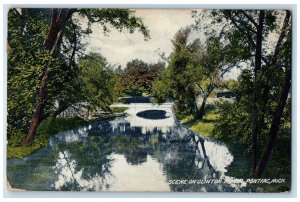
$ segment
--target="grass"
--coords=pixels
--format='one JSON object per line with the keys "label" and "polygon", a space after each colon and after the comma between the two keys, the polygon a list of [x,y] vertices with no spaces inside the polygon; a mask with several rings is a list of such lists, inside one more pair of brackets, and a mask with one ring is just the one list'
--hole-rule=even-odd
{"label": "grass", "polygon": [[190,129],[196,133],[208,137],[212,134],[212,131],[214,126],[214,122],[218,119],[218,115],[216,114],[209,114],[201,121],[196,121],[195,124],[192,125]]}
{"label": "grass", "polygon": [[61,131],[67,130],[79,126],[86,124],[87,122],[80,118],[71,118],[67,119],[59,118],[53,119],[55,118],[48,118],[41,123],[38,129],[38,131],[36,137],[34,141],[31,145],[22,145],[22,143],[26,134],[18,130],[16,130],[12,133],[11,137],[13,137],[8,140],[7,147],[7,159],[16,158],[23,158],[27,156],[32,154],[38,150],[46,146],[47,146],[49,137]]}
{"label": "grass", "polygon": [[215,106],[211,104],[212,105],[207,105],[207,110],[205,115],[204,116],[203,120],[199,120],[195,119],[193,115],[189,115],[185,116],[182,117],[178,116],[181,123],[186,126],[191,130],[196,133],[200,135],[202,135],[206,137],[210,137],[212,133],[212,131],[214,127],[215,122],[218,120],[219,116],[219,114],[218,114]]}
{"label": "grass", "polygon": [[8,145],[7,152],[7,159],[18,158],[23,158],[30,155],[38,150],[43,147],[47,145],[48,144],[37,144],[33,143],[35,144],[28,146],[19,146],[13,147]]}
{"label": "grass", "polygon": [[125,112],[128,108],[129,107],[110,107],[110,109],[111,109],[113,113],[121,113]]}

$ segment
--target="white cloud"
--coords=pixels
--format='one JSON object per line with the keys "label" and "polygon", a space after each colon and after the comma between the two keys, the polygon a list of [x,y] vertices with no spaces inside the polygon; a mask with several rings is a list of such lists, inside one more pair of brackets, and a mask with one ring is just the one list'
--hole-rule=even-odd
{"label": "white cloud", "polygon": [[145,25],[149,28],[151,40],[145,41],[143,35],[137,31],[133,34],[131,34],[125,30],[120,33],[116,30],[112,28],[108,36],[104,36],[101,26],[97,25],[93,25],[92,30],[93,32],[87,39],[88,44],[87,51],[93,50],[94,51],[98,51],[107,58],[110,63],[118,65],[121,64],[123,68],[128,61],[137,58],[150,63],[154,63],[161,59],[158,53],[165,52],[168,56],[172,50],[171,40],[175,34],[180,28],[185,27],[193,23],[193,20],[191,16],[191,10],[187,9],[136,9],[135,15],[142,18]]}

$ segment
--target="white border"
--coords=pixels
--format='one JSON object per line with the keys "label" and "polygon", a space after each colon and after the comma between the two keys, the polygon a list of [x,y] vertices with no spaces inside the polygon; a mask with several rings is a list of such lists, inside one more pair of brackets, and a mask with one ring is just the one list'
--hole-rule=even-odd
{"label": "white border", "polygon": [[[299,96],[296,92],[299,87],[299,83],[296,77],[300,78],[297,68],[297,47],[299,47],[299,42],[296,34],[299,33],[299,26],[297,26],[299,21],[299,15],[297,15],[298,3],[296,0],[287,0],[283,1],[277,0],[268,1],[264,0],[240,1],[228,1],[232,4],[224,4],[224,1],[218,0],[201,0],[201,4],[196,0],[175,1],[161,0],[154,0],[150,2],[146,0],[134,0],[130,1],[118,0],[112,2],[108,0],[101,1],[101,6],[97,0],[82,0],[78,1],[70,0],[52,0],[50,5],[49,1],[33,0],[27,1],[23,0],[19,1],[15,0],[2,0],[2,4],[0,9],[1,21],[0,33],[2,37],[0,46],[1,52],[0,61],[2,61],[0,71],[0,76],[1,82],[0,93],[3,100],[0,106],[2,116],[0,116],[0,130],[3,135],[1,142],[3,146],[3,151],[1,167],[2,179],[1,177],[0,187],[3,191],[0,195],[7,197],[28,198],[21,201],[27,201],[29,197],[40,198],[48,197],[61,198],[65,198],[69,197],[73,200],[78,200],[82,201],[82,198],[89,198],[100,197],[109,198],[113,197],[122,198],[140,197],[145,198],[151,197],[172,198],[214,198],[225,198],[221,200],[241,200],[238,198],[264,198],[264,200],[274,198],[278,200],[283,197],[292,200],[297,199],[289,197],[297,197],[296,193],[300,193],[299,186],[296,186],[296,180],[293,179],[292,192],[288,194],[277,193],[271,194],[268,193],[264,194],[253,193],[249,194],[245,193],[176,193],[172,192],[168,193],[158,193],[108,192],[17,192],[7,192],[5,188],[5,167],[6,153],[5,149],[6,119],[6,67],[6,58],[5,54],[6,44],[6,15],[8,8],[13,7],[115,7],[138,8],[200,8],[225,8],[229,9],[238,8],[263,9],[265,8],[274,9],[280,9],[284,8],[292,10],[293,24],[293,63],[292,86],[292,146],[293,150],[292,169],[292,175],[299,183],[299,175],[297,176],[296,168],[299,168],[299,152],[297,153],[297,144],[300,144],[297,135],[297,117]],[[31,201],[37,199],[29,199]],[[229,199],[230,197],[236,199]]]}

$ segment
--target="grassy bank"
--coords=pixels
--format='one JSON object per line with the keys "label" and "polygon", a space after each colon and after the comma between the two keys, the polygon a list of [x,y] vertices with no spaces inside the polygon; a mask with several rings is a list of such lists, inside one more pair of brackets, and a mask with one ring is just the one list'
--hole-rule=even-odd
{"label": "grassy bank", "polygon": [[[22,158],[32,154],[43,147],[47,146],[49,139],[49,137],[59,132],[74,128],[80,126],[84,125],[88,122],[81,118],[77,117],[75,118],[49,118],[45,120],[40,124],[36,137],[34,141],[31,145],[23,145],[22,143],[26,134],[20,130],[14,130],[10,136],[10,138],[7,143],[7,159],[16,158]],[[95,120],[100,120],[113,118],[121,115],[129,108],[123,107],[112,107],[111,109],[113,113],[105,114],[101,116],[96,118]]]}
{"label": "grassy bank", "polygon": [[110,107],[111,111],[114,113],[123,113],[129,108],[127,107]]}
{"label": "grassy bank", "polygon": [[195,119],[193,115],[177,115],[177,116],[182,124],[187,127],[194,132],[200,135],[207,137],[211,136],[214,125],[217,121],[219,117],[219,114],[218,114],[216,105],[212,104],[208,104],[206,108],[207,108],[207,110],[203,120],[199,120]]}
{"label": "grassy bank", "polygon": [[32,154],[41,148],[46,146],[48,143],[49,137],[61,131],[67,130],[73,128],[86,124],[87,122],[80,118],[71,118],[67,119],[61,118],[48,118],[41,123],[38,129],[38,131],[36,137],[34,141],[31,145],[24,146],[22,143],[26,134],[20,131],[14,131],[14,133],[8,141],[7,146],[7,157],[8,159],[15,158],[22,158]]}

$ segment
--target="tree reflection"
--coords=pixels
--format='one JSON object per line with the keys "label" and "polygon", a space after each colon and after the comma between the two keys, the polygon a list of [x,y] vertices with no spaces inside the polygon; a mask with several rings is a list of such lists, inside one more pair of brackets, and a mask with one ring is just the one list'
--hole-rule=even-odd
{"label": "tree reflection", "polygon": [[[220,179],[220,172],[216,170],[211,164],[207,155],[206,149],[204,145],[205,139],[195,135],[187,134],[188,138],[176,137],[172,136],[161,136],[159,145],[157,147],[158,151],[154,152],[154,157],[162,163],[164,172],[167,176],[168,180],[197,180]],[[215,184],[208,185],[198,184],[170,184],[171,191],[217,191],[220,189],[219,185]]]}
{"label": "tree reflection", "polygon": [[[131,127],[124,117],[124,119],[118,118],[116,124],[112,126],[112,120],[94,122],[88,127],[84,127],[60,133],[53,137],[50,141],[49,147],[44,154],[38,152],[35,157],[31,157],[21,163],[15,162],[15,165],[20,164],[25,165],[22,167],[35,167],[42,164],[41,162],[46,161],[47,169],[41,168],[41,173],[34,173],[34,169],[26,170],[29,174],[17,182],[21,185],[25,182],[29,182],[33,175],[42,176],[46,176],[45,172],[48,172],[47,178],[40,178],[35,179],[34,183],[40,185],[40,189],[35,187],[30,190],[44,190],[101,191],[109,190],[118,179],[115,178],[113,171],[113,166],[117,167],[121,170],[123,165],[127,168],[133,165],[136,167],[146,163],[148,159],[153,159],[160,164],[158,171],[165,175],[167,181],[163,178],[159,183],[167,183],[168,180],[197,180],[218,179],[224,177],[225,166],[231,162],[231,156],[228,152],[227,148],[216,143],[198,136],[179,124],[166,130],[158,127],[148,131],[143,131],[143,127]],[[230,190],[231,188],[227,186],[214,184],[185,184],[187,185],[170,184],[169,186],[172,191],[219,191],[222,189]],[[113,156],[117,154],[125,157],[127,165],[120,164]],[[138,176],[144,176],[143,173],[138,173]],[[33,163],[36,161],[40,162],[40,164]],[[11,177],[16,174],[10,174]]]}
{"label": "tree reflection", "polygon": [[114,144],[114,152],[119,154],[123,154],[126,159],[126,162],[132,165],[138,165],[143,163],[146,162],[148,153],[149,153],[149,143],[148,145],[149,140],[149,136],[144,135],[139,137],[135,136],[127,135],[116,135],[118,136],[114,136],[113,140]]}
{"label": "tree reflection", "polygon": [[59,154],[56,164],[54,169],[58,176],[58,180],[54,183],[55,189],[62,190],[74,190],[72,191],[84,190],[88,191],[95,190],[101,190],[109,187],[106,183],[106,178],[110,177],[110,169],[112,161],[113,160],[109,158],[112,152],[112,144],[108,136],[104,134],[89,134],[85,141],[81,142],[75,142],[64,144],[59,144],[56,148]]}

